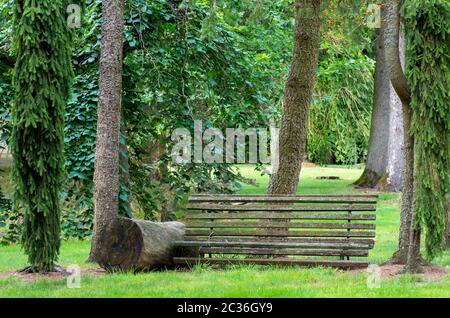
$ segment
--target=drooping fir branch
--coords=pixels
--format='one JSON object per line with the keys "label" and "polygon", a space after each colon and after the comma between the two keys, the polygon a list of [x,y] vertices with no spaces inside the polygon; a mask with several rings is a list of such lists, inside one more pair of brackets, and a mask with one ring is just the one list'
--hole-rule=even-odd
{"label": "drooping fir branch", "polygon": [[40,272],[53,271],[58,258],[60,243],[60,192],[63,167],[63,133],[65,106],[69,95],[70,81],[72,77],[70,41],[70,31],[66,26],[66,10],[63,0],[51,0],[29,1],[17,0],[15,4],[14,21],[14,42],[17,54],[13,79],[15,90],[15,98],[12,114],[13,127],[10,145],[13,156],[13,178],[15,190],[15,207],[23,210],[24,218],[22,241],[23,248],[31,265],[31,270]]}
{"label": "drooping fir branch", "polygon": [[444,239],[446,196],[448,192],[450,157],[449,149],[450,121],[450,2],[446,0],[406,0],[402,9],[402,15],[406,29],[407,41],[406,52],[407,58],[407,77],[411,87],[411,105],[413,112],[412,132],[415,138],[415,177],[414,224],[416,228],[422,227],[426,229],[426,237],[425,244],[428,258],[432,259],[442,252],[444,244]]}

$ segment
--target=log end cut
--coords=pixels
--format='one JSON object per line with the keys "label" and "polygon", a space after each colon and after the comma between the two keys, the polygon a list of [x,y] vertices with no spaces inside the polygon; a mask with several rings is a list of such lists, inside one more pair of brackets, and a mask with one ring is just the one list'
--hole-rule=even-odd
{"label": "log end cut", "polygon": [[185,225],[179,222],[156,222],[118,218],[109,234],[105,248],[108,252],[105,260],[99,265],[109,271],[138,271],[172,267],[175,250],[173,243],[175,241],[183,239],[185,231]]}

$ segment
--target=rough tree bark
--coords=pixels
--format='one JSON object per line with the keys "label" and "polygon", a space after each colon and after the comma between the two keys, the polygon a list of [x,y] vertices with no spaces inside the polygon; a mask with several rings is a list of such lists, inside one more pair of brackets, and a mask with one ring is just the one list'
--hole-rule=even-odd
{"label": "rough tree bark", "polygon": [[385,34],[384,38],[385,42],[386,60],[389,77],[394,88],[402,103],[403,116],[404,142],[404,153],[403,190],[401,212],[401,220],[399,238],[399,246],[397,250],[390,261],[390,263],[401,264],[405,264],[405,270],[410,271],[417,271],[420,266],[420,259],[415,256],[419,255],[420,243],[420,231],[413,228],[413,208],[414,186],[414,138],[411,133],[412,110],[410,105],[411,101],[411,95],[407,80],[402,68],[399,52],[400,19],[399,12],[399,0],[390,0],[386,4],[382,11]]}
{"label": "rough tree bark", "polygon": [[[387,70],[385,57],[383,28],[380,28],[377,35],[376,54],[376,65],[374,85],[374,97],[370,135],[366,167],[362,175],[355,183],[356,186],[367,188],[375,188],[385,191],[401,191],[402,185],[403,153],[402,149],[403,141],[403,120],[401,108],[401,102],[398,97],[390,82]],[[402,45],[400,45],[400,55],[404,56],[404,50]]]}
{"label": "rough tree bark", "polygon": [[94,230],[89,260],[101,264],[108,258],[109,251],[105,248],[108,243],[108,235],[113,229],[118,216],[119,202],[119,144],[121,109],[123,40],[124,21],[123,23],[124,0],[103,0],[102,5],[102,19],[100,68],[99,87],[99,97],[97,127],[96,152],[94,179],[94,207],[95,213]]}
{"label": "rough tree bark", "polygon": [[[402,104],[390,81],[388,81],[390,85],[390,105],[389,128],[388,162],[386,169],[386,175],[385,182],[379,183],[378,188],[383,191],[392,191],[397,192],[402,191],[403,179],[402,173],[404,168],[403,139],[404,134],[403,125],[403,117]],[[402,37],[400,39],[400,52],[401,58],[404,58],[405,52]]]}
{"label": "rough tree bark", "polygon": [[285,89],[283,113],[281,123],[279,143],[279,169],[272,175],[268,190],[268,194],[296,194],[302,162],[306,154],[306,144],[308,124],[308,114],[316,78],[320,45],[321,9],[321,0],[296,0],[296,11],[293,59]]}

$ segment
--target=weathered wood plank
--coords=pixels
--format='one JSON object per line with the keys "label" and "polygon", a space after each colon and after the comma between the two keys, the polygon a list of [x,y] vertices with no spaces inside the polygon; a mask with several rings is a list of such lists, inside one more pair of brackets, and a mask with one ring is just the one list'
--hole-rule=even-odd
{"label": "weathered wood plank", "polygon": [[376,211],[376,205],[354,205],[312,206],[296,206],[291,204],[289,205],[268,205],[266,204],[262,205],[254,204],[242,205],[220,204],[212,204],[188,203],[185,209],[192,210],[224,211],[285,211],[306,212],[323,211],[328,212],[359,211]]}
{"label": "weathered wood plank", "polygon": [[312,196],[308,197],[306,196],[257,196],[251,195],[241,196],[237,195],[233,196],[207,195],[201,196],[192,196],[188,199],[190,203],[209,202],[246,202],[255,203],[260,202],[283,203],[333,203],[372,204],[376,204],[377,200],[376,197],[372,197],[364,196],[360,197],[344,196],[337,197],[335,196]]}
{"label": "weathered wood plank", "polygon": [[196,194],[191,194],[191,197],[208,197],[212,196],[223,197],[240,197],[244,196],[261,197],[313,197],[311,198],[320,197],[336,197],[340,198],[345,197],[364,197],[377,198],[380,196],[377,194],[343,194],[345,195],[339,194],[306,194],[298,195],[299,194],[290,195],[292,194],[280,195],[254,194],[249,195],[223,194],[198,193],[194,193]]}
{"label": "weathered wood plank", "polygon": [[364,257],[368,257],[368,250],[340,250],[336,249],[326,250],[301,249],[283,248],[217,248],[203,247],[199,249],[199,253],[206,254],[237,254],[260,255],[286,255],[309,256],[341,256]]}
{"label": "weathered wood plank", "polygon": [[357,223],[340,223],[320,222],[322,223],[315,222],[311,223],[299,222],[187,222],[185,227],[194,228],[215,228],[213,229],[222,228],[310,228],[333,229],[375,229],[375,224]]}
{"label": "weathered wood plank", "polygon": [[318,238],[314,237],[304,238],[294,238],[276,237],[272,237],[269,239],[265,237],[225,237],[219,238],[211,237],[213,238],[203,237],[194,237],[185,237],[184,240],[192,242],[213,242],[236,243],[264,243],[297,243],[327,243],[352,244],[359,244],[362,246],[368,246],[369,248],[373,248],[375,242],[374,239],[360,238]]}
{"label": "weathered wood plank", "polygon": [[299,266],[314,267],[321,266],[343,268],[365,268],[368,266],[368,262],[364,261],[332,260],[309,260],[287,259],[243,259],[209,258],[198,258],[178,257],[174,257],[174,264],[193,265],[200,263],[203,264],[219,265],[234,264],[245,264],[268,265],[276,265]]}
{"label": "weathered wood plank", "polygon": [[175,241],[173,246],[182,247],[198,247],[202,248],[211,247],[229,247],[252,248],[287,248],[316,249],[351,249],[362,250],[369,249],[370,245],[368,244],[349,242],[338,243],[316,242],[307,242],[303,243],[291,242],[281,242],[259,241],[237,242],[239,241],[196,241],[194,240],[190,241],[186,240],[184,241]]}
{"label": "weathered wood plank", "polygon": [[303,214],[296,213],[280,212],[246,212],[242,213],[190,213],[185,216],[186,219],[273,219],[292,219],[315,220],[376,220],[376,214],[351,214],[347,213],[343,214],[311,214],[307,213]]}
{"label": "weathered wood plank", "polygon": [[[193,248],[201,254],[218,255],[227,254],[246,255],[251,258],[214,258],[178,257],[174,258],[175,263],[192,265],[197,263],[220,264],[242,264],[316,266],[330,266],[344,268],[367,267],[368,263],[364,261],[305,259],[287,258],[287,255],[302,256],[367,257],[369,249],[373,248],[375,233],[375,224],[349,222],[354,220],[363,221],[372,221],[376,219],[376,215],[372,213],[351,213],[376,211],[377,195],[291,195],[279,196],[257,195],[220,195],[200,194],[189,197],[188,210],[208,211],[209,213],[191,213],[186,216],[188,229],[186,231],[184,241],[175,241],[175,246],[181,248],[186,247]],[[259,258],[253,259],[250,255],[277,255],[283,258]],[[347,223],[316,222],[320,220],[345,220]],[[311,222],[297,222],[289,220],[311,220]],[[296,230],[298,229],[314,229],[312,230]],[[235,222],[240,219],[245,221]]]}
{"label": "weathered wood plank", "polygon": [[349,231],[351,232],[343,231],[294,231],[290,230],[286,231],[270,230],[267,229],[263,231],[245,230],[195,230],[187,229],[185,236],[206,236],[210,237],[215,236],[270,236],[293,237],[375,237],[375,232],[371,231]]}

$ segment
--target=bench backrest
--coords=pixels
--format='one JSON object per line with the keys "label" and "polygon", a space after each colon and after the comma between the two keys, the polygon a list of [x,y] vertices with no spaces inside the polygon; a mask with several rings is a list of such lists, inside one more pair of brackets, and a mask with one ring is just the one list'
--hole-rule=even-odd
{"label": "bench backrest", "polygon": [[235,195],[199,195],[191,195],[187,207],[189,211],[186,217],[186,232],[184,240],[175,242],[175,246],[183,251],[194,253],[197,257],[174,257],[175,264],[194,264],[198,262],[212,264],[284,264],[306,266],[331,266],[348,268],[357,267],[365,267],[369,264],[365,261],[356,260],[350,261],[350,257],[366,257],[374,244],[377,195],[303,195],[299,196]]}
{"label": "bench backrest", "polygon": [[354,195],[350,196],[330,195],[275,196],[259,195],[250,195],[246,196],[232,195],[192,195],[187,206],[188,210],[198,212],[186,215],[187,223],[186,239],[206,239],[221,238],[247,240],[265,238],[282,239],[282,241],[302,241],[301,238],[307,238],[311,241],[319,242],[318,238],[325,242],[353,242],[373,246],[375,234],[375,215],[377,195]]}

